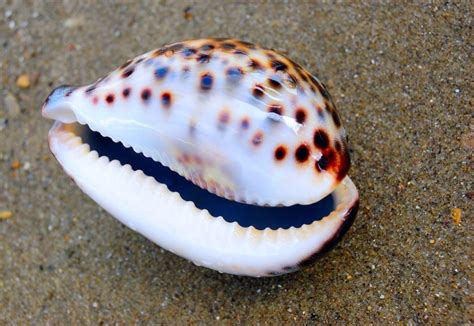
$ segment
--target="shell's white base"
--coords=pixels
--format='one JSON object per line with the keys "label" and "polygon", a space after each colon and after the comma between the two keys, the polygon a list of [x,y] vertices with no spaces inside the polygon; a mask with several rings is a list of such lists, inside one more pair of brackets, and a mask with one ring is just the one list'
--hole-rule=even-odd
{"label": "shell's white base", "polygon": [[244,228],[235,223],[226,222],[222,217],[212,217],[207,210],[198,209],[192,202],[183,200],[179,194],[168,190],[167,186],[157,182],[154,178],[147,176],[141,171],[133,171],[129,165],[122,166],[117,160],[110,162],[107,157],[98,157],[97,152],[90,150],[88,145],[82,143],[81,138],[65,128],[63,124],[56,122],[50,130],[49,141],[51,150],[59,162],[81,189],[111,214],[123,223],[169,251],[193,261],[197,265],[232,274],[255,276],[266,276],[284,273],[297,269],[301,262],[322,250],[339,232],[350,212],[358,201],[358,193],[352,182],[347,176],[334,191],[336,209],[329,215],[321,220],[299,228],[258,230],[252,227]]}

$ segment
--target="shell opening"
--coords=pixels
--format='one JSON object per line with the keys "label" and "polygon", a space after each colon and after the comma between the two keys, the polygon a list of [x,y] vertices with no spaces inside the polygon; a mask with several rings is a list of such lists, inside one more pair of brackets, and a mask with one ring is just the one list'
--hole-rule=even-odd
{"label": "shell opening", "polygon": [[259,206],[232,201],[211,193],[199,187],[160,163],[137,152],[131,147],[126,147],[120,142],[115,142],[111,139],[103,136],[98,132],[92,130],[86,125],[74,123],[64,127],[82,138],[83,142],[89,145],[91,151],[96,150],[100,157],[105,156],[111,161],[116,159],[123,165],[129,164],[133,170],[141,170],[147,175],[152,177],[158,182],[167,186],[170,191],[179,193],[184,200],[191,201],[200,209],[206,209],[212,216],[217,217],[221,216],[229,223],[236,222],[243,227],[253,227],[259,230],[269,229],[287,229],[293,227],[297,228],[320,220],[329,215],[335,208],[335,199],[333,193],[318,202],[308,205],[281,206],[277,207],[265,206]]}

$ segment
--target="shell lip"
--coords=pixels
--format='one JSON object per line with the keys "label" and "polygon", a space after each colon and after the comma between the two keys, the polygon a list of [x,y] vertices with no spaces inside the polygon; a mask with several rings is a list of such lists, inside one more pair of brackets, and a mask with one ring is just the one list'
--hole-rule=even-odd
{"label": "shell lip", "polygon": [[55,122],[48,136],[50,148],[58,161],[82,190],[120,221],[164,248],[193,261],[196,264],[227,273],[254,276],[274,276],[297,270],[326,250],[342,237],[354,219],[359,199],[358,192],[350,178],[346,177],[335,190],[335,209],[327,216],[310,224],[305,224],[299,227],[260,230],[252,226],[244,227],[235,222],[229,223],[220,216],[216,218],[205,209],[199,209],[191,202],[184,200],[178,193],[170,191],[166,185],[160,184],[153,178],[145,175],[142,171],[134,171],[129,164],[123,165],[116,160],[111,161],[105,156],[101,156],[81,140],[70,125]]}
{"label": "shell lip", "polygon": [[62,124],[57,127],[79,134],[83,142],[89,144],[89,151],[96,151],[100,157],[107,157],[110,161],[117,160],[123,165],[130,165],[133,170],[140,170],[148,176],[153,177],[156,182],[166,185],[170,191],[178,193],[185,201],[192,202],[199,209],[208,211],[215,218],[222,216],[227,223],[237,222],[242,227],[253,227],[259,230],[269,229],[288,229],[292,227],[298,228],[320,220],[327,216],[335,209],[336,197],[331,193],[322,199],[314,203],[302,205],[298,204],[289,206],[261,206],[233,201],[219,196],[199,187],[155,160],[135,151],[132,147],[126,147],[118,141],[102,136],[99,132],[89,129],[87,125],[71,124]]}

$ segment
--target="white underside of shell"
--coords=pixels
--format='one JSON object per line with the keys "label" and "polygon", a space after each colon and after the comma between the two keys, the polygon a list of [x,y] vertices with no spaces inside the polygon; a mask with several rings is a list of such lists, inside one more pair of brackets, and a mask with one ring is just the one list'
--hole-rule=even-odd
{"label": "white underside of shell", "polygon": [[298,228],[257,230],[253,227],[243,228],[235,222],[229,223],[221,217],[211,216],[208,211],[199,209],[191,202],[183,200],[179,193],[171,192],[166,185],[158,183],[154,178],[147,176],[140,170],[134,171],[128,164],[123,166],[117,160],[111,161],[106,157],[99,157],[97,151],[90,151],[89,145],[83,143],[80,137],[63,128],[63,124],[56,122],[49,133],[49,142],[51,150],[61,165],[83,191],[124,224],[166,249],[193,262],[197,265],[232,274],[255,276],[267,276],[272,273],[285,273],[319,250],[335,236],[358,199],[358,193],[350,178],[346,177],[334,191],[335,209],[331,214],[320,220]]}

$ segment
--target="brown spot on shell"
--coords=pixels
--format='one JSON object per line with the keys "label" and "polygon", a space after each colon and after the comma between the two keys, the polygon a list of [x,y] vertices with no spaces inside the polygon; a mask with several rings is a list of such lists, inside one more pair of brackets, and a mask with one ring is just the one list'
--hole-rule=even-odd
{"label": "brown spot on shell", "polygon": [[263,67],[261,63],[256,59],[251,59],[249,65],[250,68],[254,70],[259,70],[263,69]]}
{"label": "brown spot on shell", "polygon": [[317,129],[314,134],[313,141],[314,145],[319,148],[322,149],[326,149],[329,145],[329,138],[326,132],[327,131],[325,131],[321,129]]}
{"label": "brown spot on shell", "polygon": [[286,157],[287,151],[286,147],[283,145],[279,145],[275,150],[274,155],[276,160],[280,161],[284,159]]}
{"label": "brown spot on shell", "polygon": [[254,97],[259,98],[263,97],[264,93],[263,87],[259,84],[255,85],[253,90],[252,93]]}
{"label": "brown spot on shell", "polygon": [[342,124],[339,116],[336,110],[334,108],[331,113],[332,117],[336,127],[340,128]]}
{"label": "brown spot on shell", "polygon": [[249,128],[250,124],[250,118],[248,117],[243,117],[241,121],[241,125],[240,123],[242,129],[247,130]]}
{"label": "brown spot on shell", "polygon": [[210,72],[206,72],[202,74],[200,80],[200,86],[201,90],[206,91],[208,91],[212,89],[213,84],[213,80],[214,80],[213,76]]}
{"label": "brown spot on shell", "polygon": [[149,88],[145,88],[147,89],[142,90],[141,95],[142,100],[147,101],[151,98],[151,90]]}
{"label": "brown spot on shell", "polygon": [[124,89],[123,88],[122,95],[124,98],[128,98],[131,92],[131,89],[132,88],[128,87]]}
{"label": "brown spot on shell", "polygon": [[167,109],[171,107],[173,99],[171,92],[167,91],[165,92],[163,92],[160,97],[161,99],[161,103],[163,107]]}
{"label": "brown spot on shell", "polygon": [[284,114],[283,113],[283,109],[282,105],[278,104],[271,104],[268,108],[268,112],[270,112],[280,115]]}
{"label": "brown spot on shell", "polygon": [[122,73],[122,77],[124,78],[128,78],[131,74],[132,75],[134,71],[134,69],[135,68],[131,67],[127,69]]}
{"label": "brown spot on shell", "polygon": [[253,135],[252,140],[252,144],[256,146],[259,146],[263,141],[264,136],[263,132],[259,131],[258,131]]}
{"label": "brown spot on shell", "polygon": [[303,108],[298,108],[295,113],[295,118],[298,123],[303,124],[305,123],[307,114],[306,115],[306,110]]}
{"label": "brown spot on shell", "polygon": [[227,109],[223,109],[219,114],[218,119],[220,129],[221,128],[225,127],[230,121],[230,111]]}
{"label": "brown spot on shell", "polygon": [[306,144],[302,144],[296,149],[295,153],[295,157],[298,162],[303,163],[307,161],[309,157],[310,153],[310,149],[308,145]]}
{"label": "brown spot on shell", "polygon": [[271,63],[271,67],[276,71],[287,71],[288,67],[287,64],[286,64],[279,60],[272,60]]}
{"label": "brown spot on shell", "polygon": [[108,94],[105,99],[108,104],[112,104],[113,103],[115,98],[113,94]]}
{"label": "brown spot on shell", "polygon": [[269,78],[268,81],[269,86],[276,90],[280,89],[282,85],[281,84],[279,81],[273,78]]}

